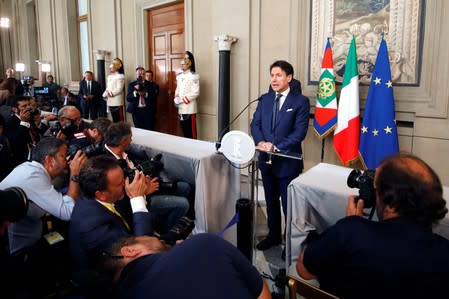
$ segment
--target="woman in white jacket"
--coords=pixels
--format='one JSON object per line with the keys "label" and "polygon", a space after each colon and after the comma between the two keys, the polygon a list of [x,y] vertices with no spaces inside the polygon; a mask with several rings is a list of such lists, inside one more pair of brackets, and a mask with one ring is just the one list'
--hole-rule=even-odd
{"label": "woman in white jacket", "polygon": [[107,106],[112,116],[113,122],[124,121],[124,70],[122,61],[118,58],[114,58],[112,62],[109,67],[110,73],[107,78],[107,82],[106,89],[103,94],[103,98],[107,98]]}

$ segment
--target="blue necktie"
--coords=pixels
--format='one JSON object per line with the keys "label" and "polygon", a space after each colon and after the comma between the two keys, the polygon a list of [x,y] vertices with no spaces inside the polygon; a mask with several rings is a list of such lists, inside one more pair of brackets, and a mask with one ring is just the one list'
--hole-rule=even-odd
{"label": "blue necktie", "polygon": [[282,96],[281,92],[280,94],[279,92],[276,96],[273,106],[272,121],[272,125],[271,127],[273,132],[276,124],[277,116],[279,111],[280,103],[280,99]]}

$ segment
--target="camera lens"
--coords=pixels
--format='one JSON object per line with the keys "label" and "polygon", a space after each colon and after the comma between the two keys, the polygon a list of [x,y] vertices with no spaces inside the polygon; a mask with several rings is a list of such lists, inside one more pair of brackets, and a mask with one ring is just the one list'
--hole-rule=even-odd
{"label": "camera lens", "polygon": [[359,170],[356,169],[352,170],[347,179],[347,183],[348,187],[353,188],[360,188],[359,182],[360,176],[361,178],[362,172]]}

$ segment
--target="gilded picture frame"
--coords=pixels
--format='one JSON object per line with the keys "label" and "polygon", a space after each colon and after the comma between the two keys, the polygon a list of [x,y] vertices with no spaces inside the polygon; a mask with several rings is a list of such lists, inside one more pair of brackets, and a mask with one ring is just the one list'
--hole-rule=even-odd
{"label": "gilded picture frame", "polygon": [[333,52],[334,69],[337,83],[342,81],[348,50],[353,34],[356,38],[359,78],[361,83],[369,84],[382,35],[384,34],[389,49],[390,63],[393,82],[397,85],[419,85],[420,73],[422,34],[424,7],[423,0],[312,0],[311,22],[310,63],[309,81],[318,82],[321,70],[321,62],[328,37],[330,40]]}

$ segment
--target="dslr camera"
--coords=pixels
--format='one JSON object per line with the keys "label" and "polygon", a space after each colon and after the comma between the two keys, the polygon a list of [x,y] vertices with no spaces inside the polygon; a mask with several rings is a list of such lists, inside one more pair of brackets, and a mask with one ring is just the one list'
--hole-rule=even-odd
{"label": "dslr camera", "polygon": [[51,136],[55,136],[59,133],[57,132],[61,132],[69,139],[71,139],[76,131],[77,130],[77,126],[71,122],[67,124],[63,125],[58,121],[51,126],[50,129]]}
{"label": "dslr camera", "polygon": [[161,162],[162,156],[160,153],[155,156],[135,166],[135,169],[128,168],[126,161],[120,160],[121,166],[123,170],[126,177],[128,177],[131,183],[134,178],[136,169],[143,172],[143,174],[147,175],[153,178],[159,178],[159,190],[163,191],[164,190],[168,191],[173,189],[176,183],[163,180],[161,174],[164,168],[164,164]]}
{"label": "dslr camera", "polygon": [[365,208],[370,208],[375,206],[376,202],[376,194],[374,186],[374,182],[375,170],[373,169],[369,169],[362,172],[362,171],[355,169],[350,172],[350,173],[347,179],[347,183],[348,187],[353,188],[359,188],[359,198],[363,198]]}
{"label": "dslr camera", "polygon": [[100,155],[104,153],[103,145],[100,143],[94,143],[87,146],[83,147],[77,144],[74,144],[70,145],[68,150],[67,155],[71,161],[73,159],[78,150],[80,150],[89,158]]}
{"label": "dslr camera", "polygon": [[189,218],[185,216],[182,216],[178,221],[167,233],[159,235],[158,238],[166,243],[166,244],[171,245],[175,245],[176,241],[179,240],[183,240],[187,238],[190,234],[195,226],[194,221]]}

